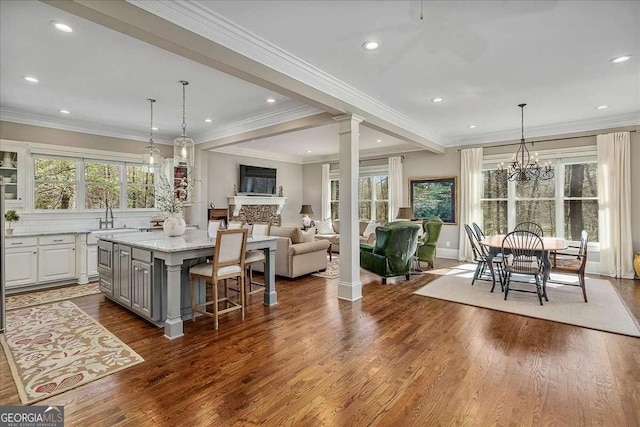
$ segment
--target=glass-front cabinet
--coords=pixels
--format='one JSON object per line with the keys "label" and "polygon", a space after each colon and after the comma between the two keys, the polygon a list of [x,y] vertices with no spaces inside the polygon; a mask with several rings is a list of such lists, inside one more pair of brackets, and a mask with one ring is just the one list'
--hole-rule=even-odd
{"label": "glass-front cabinet", "polygon": [[24,147],[9,141],[0,140],[0,180],[4,183],[5,189],[5,199],[7,207],[20,207],[24,206],[25,167],[26,163]]}

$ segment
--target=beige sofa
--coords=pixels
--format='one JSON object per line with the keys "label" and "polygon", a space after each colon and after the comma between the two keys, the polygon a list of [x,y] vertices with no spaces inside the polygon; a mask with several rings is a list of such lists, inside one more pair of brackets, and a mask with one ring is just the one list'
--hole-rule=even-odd
{"label": "beige sofa", "polygon": [[[301,229],[294,227],[283,227],[271,226],[269,235],[277,237],[276,261],[275,275],[291,278],[327,269],[327,250],[330,242],[321,240],[304,241],[304,235]],[[258,264],[254,266],[254,271],[262,271],[262,265]]]}
{"label": "beige sofa", "polygon": [[[332,224],[334,233],[326,234],[316,234],[315,236],[316,240],[326,240],[331,242],[331,248],[332,252],[339,253],[340,243],[340,220],[333,220]],[[359,243],[368,243],[374,245],[376,238],[375,232],[372,233],[367,237],[364,236],[365,231],[370,221],[359,221]]]}

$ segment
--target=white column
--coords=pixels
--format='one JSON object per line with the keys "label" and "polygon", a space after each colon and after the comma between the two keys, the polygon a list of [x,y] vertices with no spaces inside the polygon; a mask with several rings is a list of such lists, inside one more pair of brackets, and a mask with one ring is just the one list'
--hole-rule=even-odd
{"label": "white column", "polygon": [[181,273],[182,259],[171,259],[171,257],[165,261],[167,272],[167,313],[164,325],[165,329],[165,338],[174,339],[183,336],[183,322],[181,316]]}
{"label": "white column", "polygon": [[354,301],[362,299],[362,284],[360,280],[358,210],[359,147],[359,124],[364,120],[360,117],[352,114],[334,117],[339,124],[340,154],[340,198],[339,202],[340,214],[340,274],[338,286],[338,298],[343,300]]}

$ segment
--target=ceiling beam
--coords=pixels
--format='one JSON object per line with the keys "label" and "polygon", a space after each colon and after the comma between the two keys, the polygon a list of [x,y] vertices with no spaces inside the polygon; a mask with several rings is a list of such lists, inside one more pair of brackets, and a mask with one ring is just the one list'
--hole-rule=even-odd
{"label": "ceiling beam", "polygon": [[298,100],[333,115],[350,114],[354,113],[364,118],[367,124],[404,141],[415,143],[434,153],[443,154],[446,150],[441,145],[348,103],[225,47],[220,44],[194,33],[122,0],[103,1],[99,0],[40,0],[45,3],[98,24],[143,41],[209,67],[257,85],[290,98]]}

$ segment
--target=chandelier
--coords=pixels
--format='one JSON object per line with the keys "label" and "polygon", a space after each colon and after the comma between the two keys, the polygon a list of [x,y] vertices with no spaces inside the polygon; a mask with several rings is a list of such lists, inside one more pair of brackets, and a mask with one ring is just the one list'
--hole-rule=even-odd
{"label": "chandelier", "polygon": [[153,99],[147,99],[150,104],[150,132],[149,145],[145,149],[143,155],[143,165],[147,167],[150,172],[153,172],[161,167],[161,158],[159,149],[154,145],[153,136],[153,104],[157,101]]}
{"label": "chandelier", "polygon": [[518,104],[521,109],[521,127],[522,131],[520,143],[518,150],[513,155],[511,163],[505,168],[504,162],[499,163],[496,174],[496,178],[501,181],[526,181],[534,179],[547,180],[554,177],[554,173],[550,161],[545,162],[544,166],[540,167],[538,153],[536,153],[532,156],[527,149],[524,137],[524,108],[526,104]]}
{"label": "chandelier", "polygon": [[174,140],[174,162],[176,167],[181,166],[187,166],[190,168],[194,166],[194,141],[186,135],[185,105],[185,88],[189,83],[186,81],[179,81],[182,85],[182,114],[183,112],[182,131],[181,136]]}

